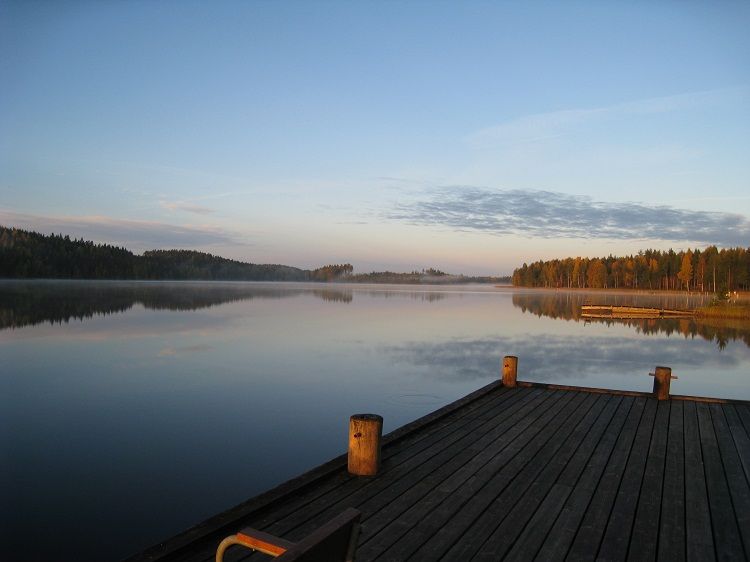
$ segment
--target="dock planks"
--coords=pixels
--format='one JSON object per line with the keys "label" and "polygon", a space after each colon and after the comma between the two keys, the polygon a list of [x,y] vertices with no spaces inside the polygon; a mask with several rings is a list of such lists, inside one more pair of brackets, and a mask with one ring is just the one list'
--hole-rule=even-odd
{"label": "dock planks", "polygon": [[[248,525],[292,541],[300,539],[349,506],[364,513],[356,560],[682,560],[747,559],[750,555],[750,407],[748,403],[681,397],[659,402],[649,394],[522,383],[515,389],[495,383],[391,434],[384,439],[381,473],[374,478],[347,475],[345,455],[224,513],[129,560],[212,561],[218,540]],[[225,561],[252,561],[269,559],[242,549],[230,549]]]}

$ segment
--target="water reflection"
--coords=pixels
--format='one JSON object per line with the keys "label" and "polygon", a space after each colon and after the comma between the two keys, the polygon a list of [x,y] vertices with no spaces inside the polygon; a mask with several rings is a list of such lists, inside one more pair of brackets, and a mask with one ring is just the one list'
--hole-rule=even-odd
{"label": "water reflection", "polygon": [[[191,311],[212,307],[227,303],[258,299],[281,299],[295,297],[308,290],[296,287],[278,287],[225,283],[133,283],[111,282],[65,282],[44,281],[40,282],[3,282],[0,286],[0,329],[16,328],[48,322],[52,324],[68,323],[72,320],[82,321],[98,315],[104,316],[126,312],[136,305],[152,310]],[[348,302],[352,300],[351,292],[330,290],[316,290],[311,293],[327,302]]]}
{"label": "water reflection", "polygon": [[692,345],[688,339],[632,339],[610,336],[597,336],[594,341],[575,335],[535,334],[533,338],[525,336],[497,336],[478,339],[451,339],[442,341],[416,342],[389,347],[382,350],[397,363],[405,363],[429,369],[430,376],[451,380],[485,379],[488,373],[499,372],[500,359],[505,352],[520,357],[519,379],[541,382],[559,382],[564,379],[595,379],[597,386],[601,384],[603,372],[643,375],[657,363],[668,365],[689,365],[694,370],[713,370],[739,367],[746,359],[748,353],[741,347],[732,347],[719,356],[709,345]]}
{"label": "water reflection", "polygon": [[353,297],[351,290],[337,290],[325,289],[323,290],[313,290],[312,293],[321,299],[326,302],[343,303],[352,303]]}
{"label": "water reflection", "polygon": [[687,338],[701,337],[706,340],[715,342],[722,351],[729,341],[741,341],[750,347],[750,325],[746,322],[736,320],[709,318],[659,318],[637,319],[585,318],[581,317],[581,306],[589,304],[621,306],[639,306],[672,309],[691,309],[708,303],[711,297],[704,295],[645,295],[611,294],[576,292],[547,292],[543,293],[521,293],[513,294],[512,303],[526,313],[558,319],[604,324],[608,326],[623,325],[633,327],[636,332],[648,335],[663,334],[669,335],[680,334]]}
{"label": "water reflection", "polygon": [[[286,299],[308,294],[328,303],[350,305],[356,298],[401,299],[432,303],[449,298],[464,298],[464,293],[430,288],[334,285],[319,286],[295,283],[255,284],[251,283],[155,282],[0,281],[0,329],[17,328],[44,323],[59,324],[126,312],[138,304],[150,310],[191,311],[209,308],[228,303],[258,299]],[[635,319],[582,318],[581,305],[592,304],[687,309],[706,304],[711,298],[705,295],[660,294],[592,293],[573,291],[546,292],[521,290],[512,292],[512,304],[525,313],[576,322],[590,322],[608,326],[625,325],[644,335],[677,334],[692,338],[697,336],[716,343],[723,351],[729,341],[741,341],[750,347],[750,328],[746,322],[736,320],[683,318]]]}
{"label": "water reflection", "polygon": [[[152,282],[10,281],[0,281],[0,329],[17,328],[45,323],[59,324],[126,312],[136,305],[152,310],[191,311],[208,308],[228,303],[258,299],[285,299],[309,293],[327,303],[352,303],[355,291],[349,286],[328,286],[322,289],[303,284],[274,284],[182,282]],[[421,290],[381,290],[364,288],[356,288],[357,294],[386,299],[393,298],[406,298],[428,302],[436,302],[446,298],[446,293]]]}
{"label": "water reflection", "polygon": [[[80,562],[119,559],[175,533],[344,451],[348,416],[359,410],[383,414],[387,432],[497,379],[502,354],[518,355],[520,379],[633,390],[650,390],[652,367],[665,363],[680,377],[673,387],[675,393],[749,399],[750,355],[745,345],[730,343],[723,352],[702,338],[670,337],[663,323],[649,335],[642,326],[576,322],[581,296],[489,287],[433,287],[275,283],[0,282],[0,394],[0,530],[0,552],[21,552],[19,560],[53,559],[61,552],[72,552]],[[51,540],[27,552],[38,528],[46,528]],[[280,439],[279,435],[297,435],[304,423],[305,440]],[[81,321],[51,328],[35,323]],[[627,304],[617,295],[613,304]]]}

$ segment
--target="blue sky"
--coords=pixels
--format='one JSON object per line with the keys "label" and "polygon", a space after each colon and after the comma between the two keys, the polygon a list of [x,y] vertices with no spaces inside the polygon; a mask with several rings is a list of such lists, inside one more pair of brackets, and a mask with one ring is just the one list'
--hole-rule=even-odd
{"label": "blue sky", "polygon": [[0,224],[114,243],[138,251],[153,248],[195,248],[246,261],[282,263],[307,267],[348,260],[359,271],[436,267],[453,272],[504,274],[526,261],[575,255],[624,254],[647,248],[750,244],[750,8],[749,2],[17,2],[0,2]]}

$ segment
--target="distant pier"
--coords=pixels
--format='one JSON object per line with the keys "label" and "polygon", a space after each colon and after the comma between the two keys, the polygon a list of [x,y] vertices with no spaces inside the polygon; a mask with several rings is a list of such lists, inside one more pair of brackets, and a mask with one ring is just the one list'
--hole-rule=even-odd
{"label": "distant pier", "polygon": [[[128,560],[212,561],[219,540],[247,525],[295,542],[351,506],[363,512],[355,560],[642,560],[741,560],[750,558],[750,402],[671,395],[671,369],[655,368],[652,393],[541,384],[516,380],[517,358],[505,357],[500,380],[387,435],[374,447],[379,436],[357,423],[378,423],[377,417],[353,416],[349,450],[372,458],[363,476],[350,474],[352,456],[346,454],[212,518]],[[235,546],[225,560],[268,560]],[[366,448],[351,441],[370,434]]]}
{"label": "distant pier", "polygon": [[607,318],[618,319],[659,318],[673,318],[694,317],[697,313],[692,310],[680,310],[640,307],[601,305],[581,305],[581,316],[584,318]]}

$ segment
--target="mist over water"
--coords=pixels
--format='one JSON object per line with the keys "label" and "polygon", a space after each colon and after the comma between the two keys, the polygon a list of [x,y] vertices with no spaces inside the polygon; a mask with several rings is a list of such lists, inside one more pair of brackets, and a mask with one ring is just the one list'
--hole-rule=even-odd
{"label": "mist over water", "polygon": [[[387,432],[497,379],[502,355],[518,355],[520,380],[650,391],[654,365],[672,366],[674,393],[750,399],[750,335],[743,326],[699,323],[691,319],[590,322],[579,317],[581,304],[637,304],[682,309],[697,305],[702,297],[656,296],[632,302],[633,296],[506,289],[483,286],[407,286],[226,283],[0,282],[0,503],[3,552],[14,552],[13,559],[118,560],[345,451],[348,416],[361,411],[384,415]],[[43,528],[50,543],[21,548]]]}

